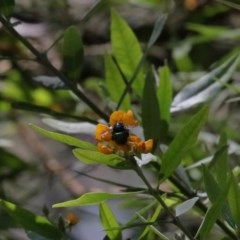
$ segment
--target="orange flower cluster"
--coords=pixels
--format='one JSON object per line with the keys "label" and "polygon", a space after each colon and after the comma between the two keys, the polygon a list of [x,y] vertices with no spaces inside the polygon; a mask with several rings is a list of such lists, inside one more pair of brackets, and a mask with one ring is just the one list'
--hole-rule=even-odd
{"label": "orange flower cluster", "polygon": [[134,120],[133,112],[130,110],[126,112],[120,111],[116,111],[112,113],[110,117],[109,126],[102,124],[98,124],[96,127],[96,139],[98,142],[97,146],[99,151],[105,154],[117,153],[121,155],[126,154],[148,153],[152,151],[153,143],[152,138],[146,141],[142,141],[140,138],[135,135],[130,133],[128,127],[134,127],[138,126],[138,121]]}

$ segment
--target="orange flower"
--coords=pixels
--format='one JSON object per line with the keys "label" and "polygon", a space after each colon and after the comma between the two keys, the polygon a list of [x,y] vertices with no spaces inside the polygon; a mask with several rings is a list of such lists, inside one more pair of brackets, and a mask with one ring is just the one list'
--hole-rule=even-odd
{"label": "orange flower", "polygon": [[79,221],[79,217],[71,212],[68,212],[66,216],[66,220],[67,226],[72,226],[78,223]]}
{"label": "orange flower", "polygon": [[111,114],[109,122],[109,126],[102,124],[98,124],[96,127],[96,139],[98,142],[97,146],[99,151],[105,154],[117,153],[118,154],[123,155],[127,153],[130,154],[144,153],[148,153],[152,151],[153,142],[152,138],[146,141],[142,141],[140,138],[135,135],[130,133],[129,127],[134,127],[138,126],[138,121],[134,119],[133,112],[130,110],[126,112],[120,111],[116,111]]}

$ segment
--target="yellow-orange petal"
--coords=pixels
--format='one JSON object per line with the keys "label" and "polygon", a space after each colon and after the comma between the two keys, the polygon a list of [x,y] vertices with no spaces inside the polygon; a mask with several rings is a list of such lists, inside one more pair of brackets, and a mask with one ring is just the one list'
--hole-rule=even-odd
{"label": "yellow-orange petal", "polygon": [[106,154],[110,154],[114,152],[115,151],[111,148],[100,143],[98,143],[97,146],[99,152]]}
{"label": "yellow-orange petal", "polygon": [[118,122],[123,122],[123,117],[125,113],[124,112],[119,110],[120,111],[115,111],[110,115],[110,119],[109,122],[111,126],[112,126]]}
{"label": "yellow-orange petal", "polygon": [[153,139],[150,139],[144,142],[145,148],[144,154],[145,153],[150,153],[152,151],[153,145]]}
{"label": "yellow-orange petal", "polygon": [[71,212],[68,212],[66,218],[68,225],[74,225],[78,223],[79,221],[79,217]]}
{"label": "yellow-orange petal", "polygon": [[129,137],[129,141],[135,143],[133,144],[138,143],[142,142],[141,138],[140,138],[135,135],[131,134]]}
{"label": "yellow-orange petal", "polygon": [[99,124],[96,126],[95,135],[95,139],[98,141],[107,141],[111,140],[111,132],[108,127],[109,126],[107,126],[103,124]]}
{"label": "yellow-orange petal", "polygon": [[123,120],[122,120],[124,125],[131,126],[138,126],[138,121],[134,119],[134,116],[132,110],[128,110],[125,114],[124,112]]}

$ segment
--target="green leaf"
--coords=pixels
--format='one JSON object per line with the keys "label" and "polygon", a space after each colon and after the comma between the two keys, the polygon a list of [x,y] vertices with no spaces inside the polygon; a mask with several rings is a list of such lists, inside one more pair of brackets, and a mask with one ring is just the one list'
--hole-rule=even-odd
{"label": "green leaf", "polygon": [[[148,219],[149,222],[153,222],[157,221],[158,218],[160,213],[161,213],[162,207],[161,205],[158,205],[153,214],[151,217],[151,218]],[[140,240],[141,239],[145,239],[145,237],[150,231],[151,233],[152,228],[151,230],[151,226],[147,226],[142,233],[138,239]]]}
{"label": "green leaf", "polygon": [[[169,240],[169,238],[168,238],[164,235],[156,228],[152,225],[150,227],[152,232],[157,236],[158,236],[159,239],[165,240]],[[138,216],[141,220],[142,221],[147,224],[149,224],[149,223],[143,216],[142,217],[139,213]],[[150,222],[151,225],[153,223],[151,222]]]}
{"label": "green leaf", "polygon": [[79,31],[75,26],[71,26],[65,31],[64,35],[62,48],[63,60],[63,65],[64,71],[69,79],[73,81],[77,81],[79,79],[81,70],[81,66],[83,59],[83,45]]}
{"label": "green leaf", "polygon": [[231,172],[230,179],[230,188],[228,194],[228,200],[229,206],[231,213],[233,219],[235,223],[238,227],[240,230],[240,189],[237,181],[233,174]]}
{"label": "green leaf", "polygon": [[[122,17],[112,8],[111,15],[111,42],[114,55],[123,73],[128,80],[130,80],[142,57],[142,53],[140,45],[133,31]],[[137,94],[141,96],[143,88],[144,82],[144,75],[142,69],[140,69],[132,85],[133,89],[135,90]]]}
{"label": "green leaf", "polygon": [[111,193],[99,192],[90,192],[84,194],[80,197],[74,200],[72,200],[60,203],[54,204],[53,207],[70,207],[83,206],[99,204],[100,203],[107,200],[125,198],[132,197],[135,195],[140,193],[141,192],[123,193],[115,194]]}
{"label": "green leaf", "polygon": [[33,214],[33,213],[25,209],[21,208],[14,204],[10,202],[0,199],[0,206],[2,206],[4,210],[6,210],[11,217],[26,230],[34,232],[44,237],[48,238],[52,240],[59,240],[64,239],[63,236],[59,230],[45,217]]}
{"label": "green leaf", "polygon": [[203,166],[203,177],[205,188],[206,191],[210,201],[213,203],[217,200],[221,192],[221,189],[219,185],[214,178],[211,172],[207,168]]}
{"label": "green leaf", "polygon": [[166,65],[162,67],[161,66],[159,73],[160,76],[159,77],[160,80],[159,85],[157,91],[158,103],[159,101],[160,115],[162,124],[164,123],[165,130],[165,134],[167,132],[170,121],[171,114],[170,111],[172,100],[172,87],[170,71],[167,65]]}
{"label": "green leaf", "polygon": [[48,131],[37,126],[33,124],[30,124],[30,128],[31,127],[37,132],[45,136],[63,143],[67,144],[71,146],[80,147],[78,148],[89,150],[93,150],[97,151],[97,147],[96,146],[84,141],[78,139],[67,135],[62,134],[49,131]]}
{"label": "green leaf", "polygon": [[211,167],[212,166],[216,175],[217,182],[222,185],[226,184],[227,182],[227,175],[229,166],[228,165],[228,146],[226,145],[218,149],[214,155],[213,159],[210,164],[209,167]]}
{"label": "green leaf", "polygon": [[215,223],[219,216],[221,212],[227,197],[230,185],[230,181],[228,181],[228,182],[216,200],[213,204],[208,210],[197,232],[195,238],[197,239],[200,234],[200,239],[208,239],[206,238],[212,227]]}
{"label": "green leaf", "polygon": [[196,113],[177,134],[165,153],[163,154],[162,159],[161,173],[163,174],[165,179],[169,176],[174,172],[181,162],[181,160],[185,152],[189,149],[196,143],[198,135],[202,127],[207,119],[208,113],[208,109],[207,107],[203,107],[200,111]]}
{"label": "green leaf", "polygon": [[[217,200],[221,193],[221,189],[223,189],[227,183],[222,184],[221,181],[217,183],[213,176],[211,172],[214,172],[215,174],[215,171],[209,171],[210,167],[208,168],[207,168],[203,166],[203,176],[205,188],[206,191],[209,199],[210,199],[211,203],[213,203]],[[222,208],[222,215],[227,222],[232,226],[234,226],[234,221],[231,213],[229,208],[229,204],[226,203],[228,202],[225,202]],[[227,171],[229,170],[225,169],[226,172],[229,172]],[[228,176],[227,173],[226,176]]]}
{"label": "green leaf", "polygon": [[102,225],[103,225],[104,229],[107,233],[108,238],[111,240],[120,240],[122,239],[122,235],[120,230],[107,230],[111,228],[119,227],[119,225],[112,211],[107,204],[108,203],[102,202],[101,202],[99,206],[99,213]]}
{"label": "green leaf", "polygon": [[142,106],[142,124],[143,126],[145,139],[150,139],[159,140],[160,138],[160,132],[161,128],[160,119],[160,115],[158,101],[156,94],[155,81],[154,77],[150,73],[145,82],[143,93]]}
{"label": "green leaf", "polygon": [[[105,62],[105,84],[110,96],[114,102],[118,103],[125,89],[126,85],[118,69],[111,56],[107,54],[106,53],[104,58]],[[122,109],[125,110],[125,111],[130,109],[130,98],[129,94],[127,94],[124,99],[121,105]]]}
{"label": "green leaf", "polygon": [[100,153],[102,152],[88,150],[80,149],[79,150],[78,148],[73,150],[73,153],[75,157],[86,164],[106,164],[110,166],[115,166],[120,163],[126,160],[119,156],[120,155],[112,154],[106,154]]}
{"label": "green leaf", "polygon": [[15,0],[1,0],[0,3],[0,14],[2,14],[8,17],[10,15],[13,13],[15,5]]}

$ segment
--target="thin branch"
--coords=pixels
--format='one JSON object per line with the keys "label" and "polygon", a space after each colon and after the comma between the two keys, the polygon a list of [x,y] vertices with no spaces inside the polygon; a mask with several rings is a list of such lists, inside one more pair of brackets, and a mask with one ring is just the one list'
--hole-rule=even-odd
{"label": "thin branch", "polygon": [[135,171],[142,180],[146,185],[148,188],[149,192],[160,204],[167,212],[172,219],[174,224],[180,229],[184,232],[184,233],[190,240],[194,240],[193,236],[191,236],[191,235],[188,231],[182,224],[179,220],[174,214],[168,207],[163,200],[159,194],[159,193],[156,192],[148,181],[144,174],[143,173],[140,167],[136,164],[134,169]]}
{"label": "thin branch", "polygon": [[9,32],[11,34],[16,37],[19,41],[23,43],[27,49],[31,51],[32,53],[36,58],[36,60],[55,74],[55,76],[59,77],[70,90],[80,99],[89,106],[92,110],[106,121],[108,121],[108,115],[104,112],[94,103],[81,91],[78,88],[75,84],[67,79],[65,75],[53,66],[48,59],[46,54],[44,53],[40,53],[28,40],[23,37],[13,28],[11,23],[6,19],[2,16],[0,14],[0,21],[3,25]]}

